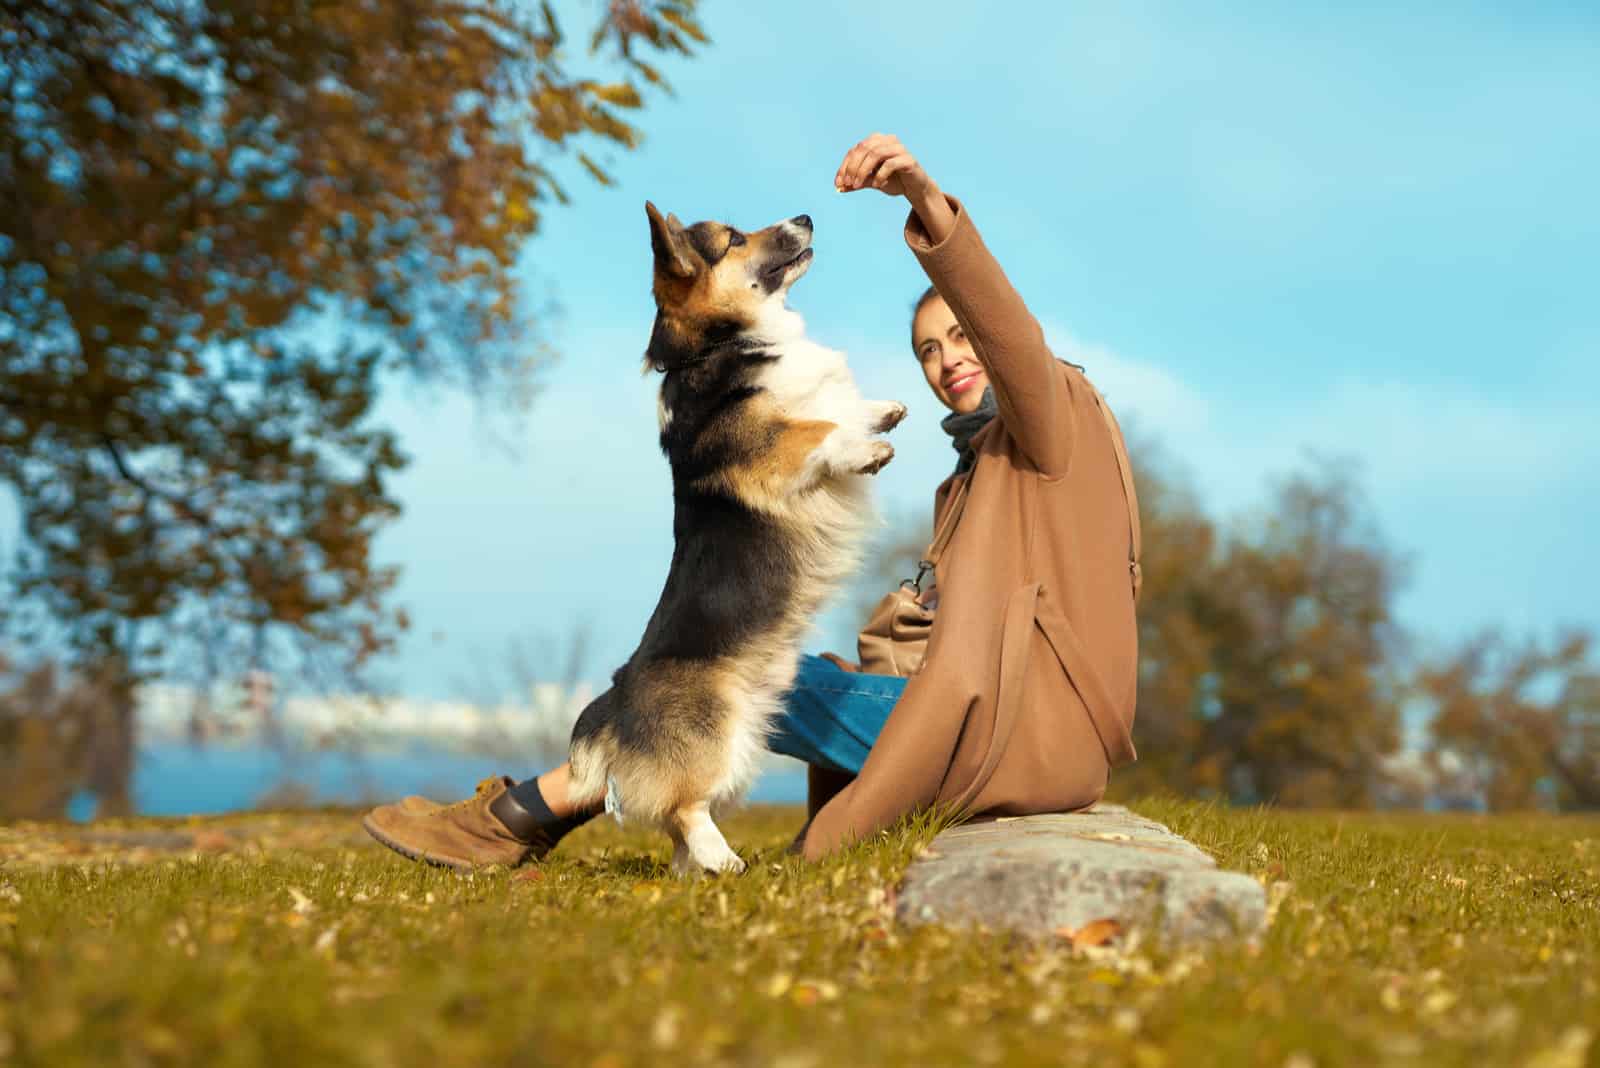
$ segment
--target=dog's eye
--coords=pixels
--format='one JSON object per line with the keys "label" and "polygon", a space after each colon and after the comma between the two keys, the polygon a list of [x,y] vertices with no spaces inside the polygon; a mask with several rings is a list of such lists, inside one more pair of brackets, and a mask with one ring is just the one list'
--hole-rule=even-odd
{"label": "dog's eye", "polygon": [[729,247],[736,247],[746,245],[746,238],[740,232],[729,230]]}

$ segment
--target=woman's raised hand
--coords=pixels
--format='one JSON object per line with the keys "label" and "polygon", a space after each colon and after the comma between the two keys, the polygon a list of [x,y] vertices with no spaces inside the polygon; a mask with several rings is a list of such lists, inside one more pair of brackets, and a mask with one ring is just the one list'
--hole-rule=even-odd
{"label": "woman's raised hand", "polygon": [[922,223],[929,240],[937,245],[953,232],[957,219],[947,199],[915,158],[894,135],[876,133],[859,142],[847,152],[836,173],[834,186],[840,193],[872,188],[891,196],[904,196]]}
{"label": "woman's raised hand", "polygon": [[919,163],[895,135],[875,133],[856,144],[847,152],[836,173],[834,182],[836,190],[844,193],[872,187],[890,196],[904,196],[911,200],[921,199],[932,184]]}

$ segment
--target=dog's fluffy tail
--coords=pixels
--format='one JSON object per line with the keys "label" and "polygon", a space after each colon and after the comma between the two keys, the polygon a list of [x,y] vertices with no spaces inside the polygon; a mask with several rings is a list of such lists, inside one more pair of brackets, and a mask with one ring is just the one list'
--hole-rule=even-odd
{"label": "dog's fluffy tail", "polygon": [[599,801],[605,796],[615,755],[615,738],[611,705],[613,690],[607,690],[588,704],[580,715],[573,729],[569,748],[570,776],[568,788],[568,801],[581,806],[587,806]]}

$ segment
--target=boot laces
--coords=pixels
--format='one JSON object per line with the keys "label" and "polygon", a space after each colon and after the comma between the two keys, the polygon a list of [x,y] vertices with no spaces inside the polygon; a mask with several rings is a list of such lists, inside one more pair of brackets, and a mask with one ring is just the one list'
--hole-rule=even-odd
{"label": "boot laces", "polygon": [[503,779],[499,776],[491,776],[479,782],[472,796],[445,806],[438,811],[442,812],[459,810],[480,803],[482,798],[496,787],[503,783]]}

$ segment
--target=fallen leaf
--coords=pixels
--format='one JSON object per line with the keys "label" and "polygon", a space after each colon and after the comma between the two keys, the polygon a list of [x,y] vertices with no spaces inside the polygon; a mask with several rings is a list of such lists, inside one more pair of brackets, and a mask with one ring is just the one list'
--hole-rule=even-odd
{"label": "fallen leaf", "polygon": [[[528,868],[518,873],[512,877],[512,882],[524,883],[528,883],[541,881],[544,877],[543,871],[538,868]],[[356,895],[359,897],[363,895]]]}
{"label": "fallen leaf", "polygon": [[303,915],[315,911],[316,905],[306,894],[296,887],[290,886],[286,888],[293,901],[292,912]]}
{"label": "fallen leaf", "polygon": [[1121,934],[1123,930],[1122,924],[1116,919],[1107,917],[1092,921],[1075,930],[1067,927],[1057,928],[1054,934],[1070,942],[1074,949],[1104,945]]}
{"label": "fallen leaf", "polygon": [[797,1005],[808,1006],[820,1001],[830,1001],[838,999],[840,991],[837,984],[826,980],[801,980],[794,985],[791,992],[791,997]]}

